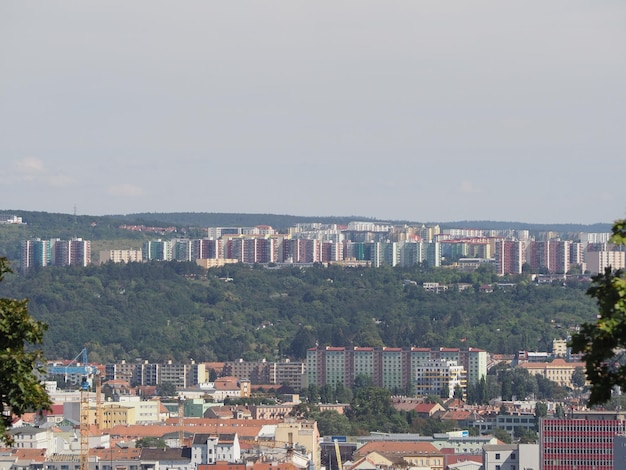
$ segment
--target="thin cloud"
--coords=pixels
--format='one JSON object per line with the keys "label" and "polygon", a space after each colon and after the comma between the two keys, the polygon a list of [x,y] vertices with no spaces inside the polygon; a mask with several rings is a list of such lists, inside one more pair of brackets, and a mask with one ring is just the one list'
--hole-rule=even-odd
{"label": "thin cloud", "polygon": [[35,183],[40,186],[47,186],[59,188],[70,186],[74,183],[74,179],[64,174],[54,173],[50,172],[42,159],[35,157],[26,157],[14,161],[11,166],[11,172],[9,181],[15,183]]}
{"label": "thin cloud", "polygon": [[44,162],[41,159],[33,157],[28,157],[14,161],[12,165],[13,175],[13,180],[19,182],[25,182],[34,181],[46,173]]}
{"label": "thin cloud", "polygon": [[144,195],[144,191],[140,188],[132,184],[122,184],[120,185],[111,186],[107,188],[107,193],[111,195],[116,196],[136,197]]}
{"label": "thin cloud", "polygon": [[50,186],[59,187],[65,187],[73,185],[75,181],[74,179],[68,176],[64,175],[50,175],[46,179]]}
{"label": "thin cloud", "polygon": [[458,188],[458,192],[465,194],[474,194],[482,192],[479,188],[475,187],[473,183],[471,181],[465,180],[460,183],[460,184]]}
{"label": "thin cloud", "polygon": [[44,163],[41,159],[33,157],[28,157],[18,160],[16,160],[13,164],[14,169],[17,173],[25,175],[32,175],[44,173],[46,171]]}

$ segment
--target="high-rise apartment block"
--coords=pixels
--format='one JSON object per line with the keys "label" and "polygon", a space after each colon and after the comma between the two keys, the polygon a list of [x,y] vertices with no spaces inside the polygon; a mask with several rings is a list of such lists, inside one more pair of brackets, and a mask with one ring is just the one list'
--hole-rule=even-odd
{"label": "high-rise apartment block", "polygon": [[570,257],[571,251],[571,242],[566,240],[551,239],[542,241],[534,241],[530,243],[527,260],[531,268],[534,272],[544,270],[549,273],[564,274],[568,272],[571,266]]}
{"label": "high-rise apartment block", "polygon": [[163,363],[150,363],[144,361],[133,363],[123,362],[115,364],[106,364],[105,371],[107,380],[123,380],[127,381],[133,385],[146,386],[158,385],[165,383],[171,383],[178,387],[189,387],[208,381],[208,374],[204,363],[196,363],[192,361],[189,363],[177,363],[170,361]]}
{"label": "high-rise apartment block", "polygon": [[49,240],[33,239],[35,240],[27,240],[22,242],[21,253],[21,268],[25,271],[36,266],[43,267],[51,264],[52,257],[50,248],[51,244]]}
{"label": "high-rise apartment block", "polygon": [[604,247],[598,250],[588,250],[585,254],[585,258],[587,270],[594,274],[603,273],[608,266],[615,270],[618,269],[622,269],[626,267],[626,252],[622,251],[614,251]]}
{"label": "high-rise apartment block", "polygon": [[80,238],[76,238],[69,240],[62,240],[58,239],[46,240],[36,239],[23,241],[21,249],[21,264],[22,270],[27,270],[30,268],[37,266],[41,267],[46,266],[87,266],[91,261],[91,242]]}
{"label": "high-rise apartment block", "polygon": [[172,242],[166,240],[159,239],[155,240],[149,241],[144,242],[142,252],[143,260],[146,261],[155,260],[164,261],[168,261],[172,260]]}
{"label": "high-rise apartment block", "polygon": [[522,274],[522,267],[524,263],[524,253],[525,255],[524,244],[522,241],[514,240],[498,240],[495,244],[495,257],[496,271],[498,275],[518,274]]}
{"label": "high-rise apartment block", "polygon": [[456,348],[412,348],[408,349],[359,347],[350,348],[338,347],[325,347],[323,348],[312,348],[307,351],[306,368],[307,383],[322,386],[328,384],[334,386],[340,383],[351,388],[356,377],[360,375],[370,376],[375,386],[383,387],[393,390],[413,391],[419,377],[419,368],[426,366],[434,361],[455,362],[462,370],[467,384],[474,384],[487,374],[487,351],[474,348],[463,350]]}

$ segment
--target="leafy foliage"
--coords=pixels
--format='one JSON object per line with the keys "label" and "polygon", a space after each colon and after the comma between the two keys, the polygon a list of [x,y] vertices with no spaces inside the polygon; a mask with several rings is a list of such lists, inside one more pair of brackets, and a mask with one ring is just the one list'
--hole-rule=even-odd
{"label": "leafy foliage", "polygon": [[165,440],[161,438],[153,437],[146,437],[138,439],[135,443],[135,447],[140,448],[159,448],[163,449],[167,448]]}
{"label": "leafy foliage", "polygon": [[[591,384],[589,401],[590,405],[603,403],[609,400],[614,387],[626,388],[626,357],[624,353],[626,346],[626,275],[624,270],[614,270],[609,267],[603,272],[593,278],[593,285],[588,291],[588,295],[596,299],[599,307],[599,314],[596,322],[583,324],[579,332],[572,337],[571,346],[574,353],[583,353],[586,366],[586,375]],[[626,220],[617,220],[613,226],[611,242],[620,245],[626,245]]]}
{"label": "leafy foliage", "polygon": [[[37,411],[50,408],[51,403],[46,391],[36,372],[43,372],[39,368],[42,352],[37,349],[29,349],[29,346],[41,344],[46,326],[42,323],[33,319],[28,313],[27,300],[16,300],[8,298],[0,298],[0,413],[2,417],[0,424],[0,438],[9,444],[13,444],[13,439],[6,431],[11,426],[12,414],[20,416],[26,412]],[[5,258],[0,258],[0,281],[11,271]]]}
{"label": "leafy foliage", "polygon": [[161,397],[173,397],[177,395],[176,391],[176,387],[174,383],[170,382],[164,382],[157,385],[156,390],[157,395]]}
{"label": "leafy foliage", "polygon": [[107,362],[140,358],[151,361],[186,360],[207,361],[277,359],[283,357],[303,360],[307,349],[316,345],[350,346],[429,347],[477,347],[496,353],[513,353],[519,350],[548,350],[554,337],[565,337],[570,329],[594,317],[594,305],[581,286],[534,285],[523,280],[514,287],[485,293],[472,289],[460,292],[453,289],[441,294],[426,292],[422,287],[403,283],[406,278],[418,282],[435,281],[453,285],[460,282],[478,285],[495,281],[491,273],[462,273],[451,269],[418,267],[411,269],[322,267],[270,269],[236,265],[204,271],[193,263],[151,262],[79,267],[50,267],[7,279],[0,287],[0,295],[10,292],[30,300],[29,308],[33,317],[50,325],[43,344],[46,357],[71,359],[86,345],[92,361]]}

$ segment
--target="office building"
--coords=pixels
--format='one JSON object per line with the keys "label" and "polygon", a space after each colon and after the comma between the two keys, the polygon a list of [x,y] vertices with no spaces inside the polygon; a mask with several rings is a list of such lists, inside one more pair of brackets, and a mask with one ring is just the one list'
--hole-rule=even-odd
{"label": "office building", "polygon": [[539,441],[540,445],[540,461],[542,470],[580,470],[584,469],[607,470],[613,470],[614,444],[615,437],[624,434],[626,424],[624,413],[603,411],[588,411],[586,412],[572,412],[567,418],[541,418],[540,423]]}

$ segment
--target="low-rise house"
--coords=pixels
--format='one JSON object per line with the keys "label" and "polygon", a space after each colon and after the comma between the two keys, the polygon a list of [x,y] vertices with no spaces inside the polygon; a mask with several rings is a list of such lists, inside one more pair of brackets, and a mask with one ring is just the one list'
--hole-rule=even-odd
{"label": "low-rise house", "polygon": [[477,470],[482,469],[483,461],[482,451],[474,454],[463,453],[459,454],[455,452],[455,449],[449,448],[443,448],[442,451],[444,455],[444,467],[448,470]]}
{"label": "low-rise house", "polygon": [[458,431],[460,432],[442,433],[437,433],[432,436],[423,436],[416,434],[373,433],[368,436],[356,437],[358,443],[365,443],[362,448],[366,445],[372,442],[422,442],[429,443],[443,452],[444,449],[452,449],[455,454],[476,454],[481,453],[484,445],[499,443],[498,439],[493,436],[469,436],[466,431]]}
{"label": "low-rise house", "polygon": [[401,441],[371,441],[355,451],[354,455],[355,461],[368,456],[373,453],[380,455],[393,462],[394,466],[402,468],[411,467],[416,467],[433,470],[444,470],[444,456],[442,452],[429,442]]}
{"label": "low-rise house", "polygon": [[64,415],[64,404],[53,404],[49,411],[44,411],[43,416],[46,422],[52,424],[57,424],[63,422],[65,418]]}
{"label": "low-rise house", "polygon": [[4,449],[0,451],[0,470],[13,470],[30,469],[28,470],[42,469],[46,458],[46,449]]}
{"label": "low-rise house", "polygon": [[419,417],[426,418],[432,417],[435,413],[440,412],[444,412],[445,408],[438,403],[419,403],[414,406],[413,409],[418,415]]}
{"label": "low-rise house", "polygon": [[250,396],[250,382],[245,380],[238,381],[237,377],[222,377],[212,382],[200,383],[195,389],[188,388],[184,390],[179,390],[178,394],[180,398],[209,398],[216,402],[222,402],[227,398],[238,398]]}
{"label": "low-rise house", "polygon": [[483,450],[483,470],[505,470],[540,469],[540,453],[538,444],[498,444],[496,445],[486,445]]}
{"label": "low-rise house", "polygon": [[195,470],[195,466],[191,462],[191,452],[185,453],[185,449],[177,448],[167,448],[163,449],[153,448],[142,448],[140,457],[141,463],[141,470]]}
{"label": "low-rise house", "polygon": [[281,421],[282,420],[289,416],[295,405],[292,402],[287,404],[273,405],[254,405],[250,406],[250,408],[252,419],[260,419]]}
{"label": "low-rise house", "polygon": [[218,419],[252,419],[252,414],[251,410],[247,407],[243,406],[213,406],[215,407],[210,407],[205,411],[204,416],[205,418]]}
{"label": "low-rise house", "polygon": [[344,464],[344,470],[378,470],[382,468],[388,469],[393,467],[394,465],[393,461],[384,457],[376,452],[372,452],[365,457],[363,457],[353,462],[348,462]]}
{"label": "low-rise house", "polygon": [[14,447],[17,449],[46,449],[48,454],[52,454],[52,447],[53,435],[52,428],[48,427],[44,428],[42,427],[22,426],[24,427],[13,428],[8,431],[14,440]]}
{"label": "low-rise house", "polygon": [[269,462],[257,461],[257,462],[242,464],[232,464],[220,462],[213,465],[199,465],[197,470],[301,470],[301,467],[298,467],[291,462],[275,461]]}
{"label": "low-rise house", "polygon": [[481,463],[470,460],[464,460],[466,461],[461,461],[450,464],[446,466],[446,470],[483,470],[483,464]]}
{"label": "low-rise house", "polygon": [[219,461],[234,463],[241,462],[241,450],[237,433],[232,434],[195,434],[193,440],[191,453],[192,465],[209,464],[214,464]]}

